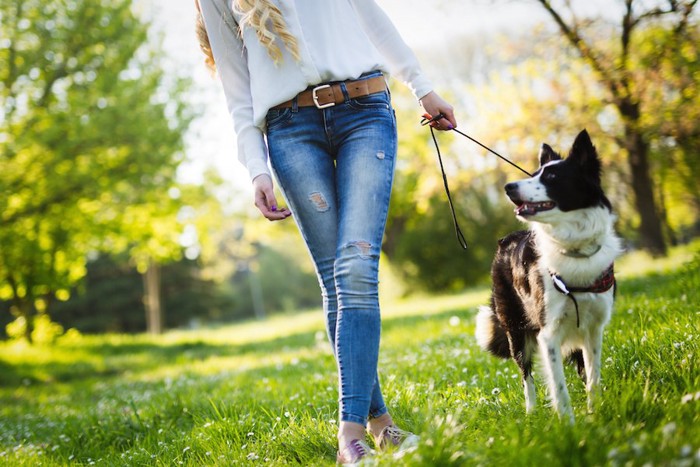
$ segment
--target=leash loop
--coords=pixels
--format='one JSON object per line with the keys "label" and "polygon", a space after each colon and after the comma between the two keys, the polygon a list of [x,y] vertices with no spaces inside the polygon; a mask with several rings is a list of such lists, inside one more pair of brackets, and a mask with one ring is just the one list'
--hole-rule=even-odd
{"label": "leash loop", "polygon": [[[446,192],[455,230],[456,235],[458,242],[462,248],[466,250],[468,245],[465,237],[458,223],[458,222],[449,188],[447,177],[445,172],[440,150],[433,128],[431,125],[430,130],[433,141],[435,145],[443,180],[444,187]],[[443,118],[442,114],[437,115],[439,116],[420,124],[425,125],[434,120],[437,119]]]}

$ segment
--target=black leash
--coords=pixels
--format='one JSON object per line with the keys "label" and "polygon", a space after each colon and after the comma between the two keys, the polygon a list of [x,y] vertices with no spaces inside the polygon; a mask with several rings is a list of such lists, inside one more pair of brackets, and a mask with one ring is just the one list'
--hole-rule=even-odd
{"label": "black leash", "polygon": [[450,207],[457,239],[460,245],[463,249],[467,249],[467,243],[465,238],[458,223],[453,203],[449,189],[447,178],[444,168],[440,151],[433,127],[431,125],[430,129],[431,135],[435,145],[441,170],[445,190],[447,195],[448,201]]}
{"label": "black leash", "polygon": [[[433,126],[428,124],[446,117],[441,113],[434,117],[426,113],[420,122],[422,126],[429,125],[431,134],[437,153],[442,175],[444,185],[452,215],[454,226],[457,238],[460,245],[463,249],[467,249],[467,242],[459,226],[450,192],[438,142],[434,132]],[[454,128],[449,129],[467,138],[498,157],[521,171],[532,178],[531,174],[513,162],[483,144],[477,140]]]}

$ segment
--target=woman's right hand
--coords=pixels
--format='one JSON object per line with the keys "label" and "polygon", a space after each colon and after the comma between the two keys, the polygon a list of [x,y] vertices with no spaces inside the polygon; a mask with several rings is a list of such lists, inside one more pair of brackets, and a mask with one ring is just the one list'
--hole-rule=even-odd
{"label": "woman's right hand", "polygon": [[291,211],[284,207],[279,207],[274,194],[273,183],[271,177],[265,173],[256,177],[253,181],[255,196],[255,205],[260,211],[264,217],[271,221],[276,221],[285,219],[291,215]]}

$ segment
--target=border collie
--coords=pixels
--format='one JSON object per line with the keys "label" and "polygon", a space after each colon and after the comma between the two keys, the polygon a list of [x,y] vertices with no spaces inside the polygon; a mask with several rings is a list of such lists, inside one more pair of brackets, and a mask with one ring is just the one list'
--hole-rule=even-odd
{"label": "border collie", "polygon": [[540,167],[531,178],[507,184],[504,191],[514,204],[516,217],[529,225],[529,230],[515,232],[501,239],[492,266],[492,291],[490,307],[481,307],[477,317],[476,339],[481,347],[499,357],[513,358],[519,367],[523,379],[526,411],[531,412],[536,403],[532,369],[533,358],[538,349],[552,404],[561,418],[574,419],[564,373],[563,358],[569,358],[575,363],[586,385],[589,413],[593,408],[594,393],[599,383],[603,330],[611,315],[615,290],[613,262],[622,251],[620,239],[614,233],[612,208],[601,187],[601,165],[588,133],[584,129],[576,138],[566,160],[543,143],[539,156]]}

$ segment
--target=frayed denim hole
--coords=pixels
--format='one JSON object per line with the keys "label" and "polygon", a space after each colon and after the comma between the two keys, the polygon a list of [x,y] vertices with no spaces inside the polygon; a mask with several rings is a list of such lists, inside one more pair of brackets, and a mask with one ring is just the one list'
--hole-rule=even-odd
{"label": "frayed denim hole", "polygon": [[318,192],[310,193],[308,198],[314,205],[319,212],[327,212],[330,208],[325,198],[322,193]]}
{"label": "frayed denim hole", "polygon": [[363,259],[369,259],[371,255],[371,243],[364,241],[357,241],[351,242],[348,246],[356,247],[359,251],[359,256]]}

